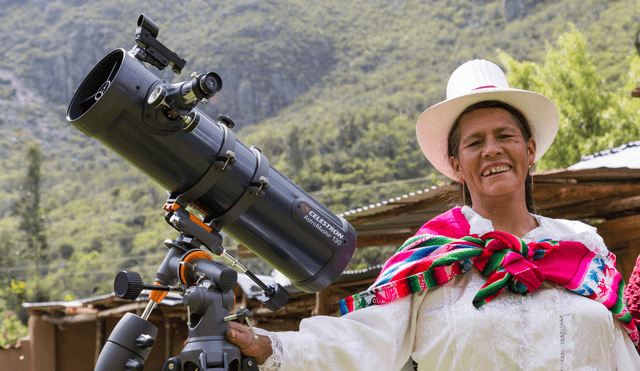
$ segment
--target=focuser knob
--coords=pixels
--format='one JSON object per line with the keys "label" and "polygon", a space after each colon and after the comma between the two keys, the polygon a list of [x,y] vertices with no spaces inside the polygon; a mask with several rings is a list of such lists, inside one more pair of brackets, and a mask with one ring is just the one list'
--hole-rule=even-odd
{"label": "focuser knob", "polygon": [[271,286],[266,290],[260,300],[266,307],[272,311],[276,311],[282,308],[287,302],[290,296],[287,290],[279,284],[275,284]]}

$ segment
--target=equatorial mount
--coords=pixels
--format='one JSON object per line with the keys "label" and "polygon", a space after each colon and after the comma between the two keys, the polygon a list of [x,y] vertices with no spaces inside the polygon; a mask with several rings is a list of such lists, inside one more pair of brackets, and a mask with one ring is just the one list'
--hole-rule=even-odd
{"label": "equatorial mount", "polygon": [[[236,304],[232,290],[237,284],[237,269],[252,279],[263,291],[261,302],[270,310],[277,311],[285,305],[290,294],[278,283],[269,287],[222,247],[222,238],[217,229],[202,221],[175,202],[175,197],[170,196],[164,207],[165,219],[181,234],[174,240],[166,240],[165,244],[169,250],[157,273],[156,280],[153,285],[145,284],[137,272],[122,271],[117,274],[114,283],[115,294],[122,299],[137,299],[144,289],[151,290],[149,303],[141,317],[127,315],[112,333],[96,365],[96,370],[141,370],[155,339],[158,330],[147,321],[155,306],[161,302],[169,291],[178,292],[182,297],[187,310],[187,324],[189,328],[189,339],[180,355],[167,360],[161,371],[236,371],[240,370],[253,371],[258,369],[252,357],[244,357],[238,348],[226,340],[226,332],[229,328],[228,321],[243,319],[254,332],[248,319],[252,312],[242,308],[234,314],[230,314]],[[203,249],[225,258],[230,263],[230,267],[214,261],[209,253]],[[106,360],[109,356],[127,363],[123,365],[114,365]],[[117,351],[125,354],[113,355]]]}

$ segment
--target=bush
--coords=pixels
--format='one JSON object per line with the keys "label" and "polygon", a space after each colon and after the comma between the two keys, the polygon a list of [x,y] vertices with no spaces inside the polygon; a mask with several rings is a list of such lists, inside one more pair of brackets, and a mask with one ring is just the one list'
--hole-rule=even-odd
{"label": "bush", "polygon": [[28,328],[20,320],[16,314],[12,311],[7,311],[2,313],[2,322],[0,322],[0,347],[5,348],[9,346],[17,344],[18,340],[28,335]]}

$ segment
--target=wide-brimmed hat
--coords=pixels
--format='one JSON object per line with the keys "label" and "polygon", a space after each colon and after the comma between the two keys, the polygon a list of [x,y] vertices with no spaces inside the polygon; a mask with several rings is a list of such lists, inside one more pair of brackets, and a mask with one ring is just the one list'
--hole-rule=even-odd
{"label": "wide-brimmed hat", "polygon": [[449,162],[448,149],[448,137],[453,125],[461,113],[470,106],[485,101],[499,101],[507,104],[519,110],[529,122],[533,137],[536,142],[536,162],[546,152],[552,143],[558,131],[559,119],[558,110],[552,101],[544,95],[534,92],[510,88],[503,71],[494,63],[484,60],[473,60],[462,65],[453,72],[448,82],[445,101],[439,103],[429,108],[422,113],[417,122],[416,132],[419,144],[428,161],[443,174],[450,178],[457,180],[454,172]]}

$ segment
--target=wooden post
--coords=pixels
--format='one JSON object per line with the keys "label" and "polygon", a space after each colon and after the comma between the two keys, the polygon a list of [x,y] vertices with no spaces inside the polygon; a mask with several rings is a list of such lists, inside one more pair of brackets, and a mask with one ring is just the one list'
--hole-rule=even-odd
{"label": "wooden post", "polygon": [[331,291],[329,287],[325,289],[320,291],[316,293],[316,303],[312,315],[331,315],[330,305]]}
{"label": "wooden post", "polygon": [[171,325],[169,317],[165,317],[164,319],[165,335],[165,359],[171,358],[171,350],[172,346],[171,341]]}
{"label": "wooden post", "polygon": [[31,313],[29,319],[29,337],[31,340],[31,352],[32,370],[48,370],[55,371],[57,367],[56,356],[56,326],[46,321],[39,315]]}
{"label": "wooden post", "polygon": [[624,276],[625,282],[628,283],[630,282],[630,277],[632,273],[638,258],[640,255],[640,235],[636,239],[629,242],[629,269],[626,270]]}
{"label": "wooden post", "polygon": [[94,365],[96,364],[104,344],[103,345],[104,333],[104,319],[102,318],[96,318],[96,347],[95,352]]}

